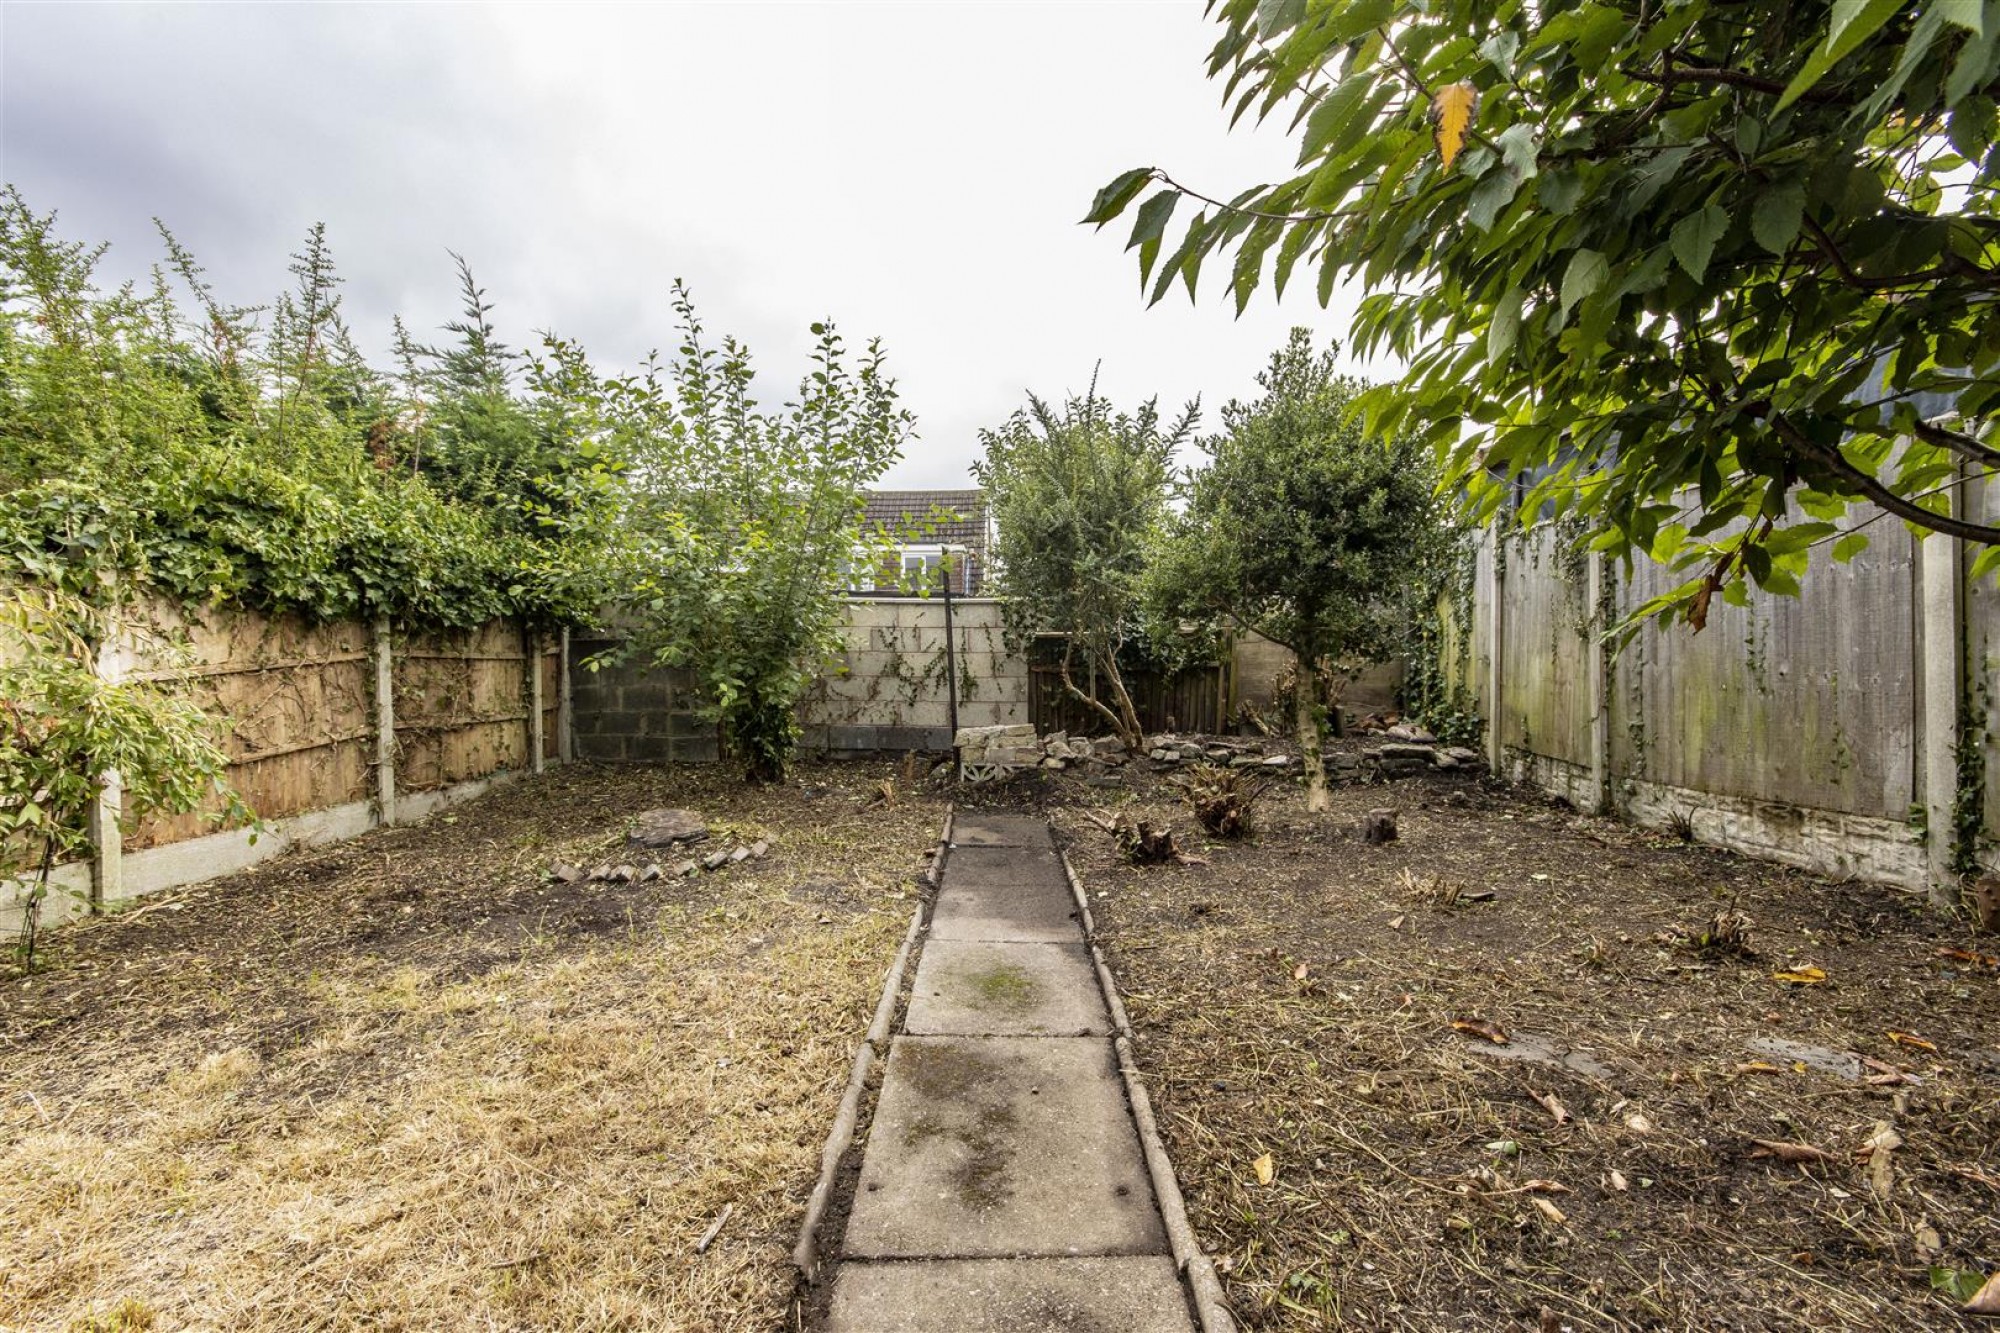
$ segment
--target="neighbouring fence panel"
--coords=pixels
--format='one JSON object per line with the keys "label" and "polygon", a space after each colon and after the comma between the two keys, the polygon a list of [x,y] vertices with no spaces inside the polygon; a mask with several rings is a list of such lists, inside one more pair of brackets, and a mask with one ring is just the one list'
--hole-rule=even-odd
{"label": "neighbouring fence panel", "polygon": [[[1925,699],[1925,665],[1943,654],[1948,682],[1963,643],[1969,709],[2000,669],[2000,594],[1962,586],[1957,555],[1947,552],[1942,614],[1925,623],[1925,583],[1918,545],[1899,523],[1870,523],[1871,546],[1845,565],[1817,550],[1800,599],[1754,594],[1745,608],[1712,601],[1705,630],[1647,624],[1613,654],[1605,630],[1685,577],[1642,561],[1627,573],[1594,557],[1565,551],[1554,526],[1478,542],[1473,619],[1473,678],[1500,769],[1578,800],[1601,804],[1653,825],[1685,820],[1700,839],[1812,868],[1917,887],[1935,879],[1937,862],[1925,825],[1949,820],[1958,791],[1926,791],[1923,763],[1927,750],[1952,745],[1957,697]],[[1996,772],[1990,745],[1983,767]]]}
{"label": "neighbouring fence panel", "polygon": [[[354,621],[311,623],[296,615],[210,610],[186,615],[165,606],[141,612],[124,667],[127,678],[154,678],[173,673],[172,658],[184,661],[193,679],[196,703],[222,722],[220,740],[231,761],[226,778],[242,800],[264,821],[278,820],[367,799],[372,791],[374,739],[370,637],[366,626]],[[214,798],[201,811],[144,821],[124,839],[128,850],[164,845],[216,832],[223,802]]]}
{"label": "neighbouring fence panel", "polygon": [[[1877,523],[1872,546],[1844,566],[1817,552],[1801,598],[1754,596],[1745,608],[1712,601],[1706,628],[1697,635],[1684,625],[1641,630],[1618,659],[1616,774],[1708,793],[1904,821],[1915,799],[1916,651],[1913,623],[1916,602],[1912,539],[1899,525]],[[1619,605],[1626,611],[1678,584],[1678,577],[1657,565],[1638,565]]]}
{"label": "neighbouring fence panel", "polygon": [[528,661],[521,629],[512,621],[494,621],[474,630],[436,631],[412,634],[396,645],[393,660],[398,790],[414,792],[432,791],[500,771],[528,767]]}
{"label": "neighbouring fence panel", "polygon": [[[1166,731],[1219,732],[1225,730],[1232,704],[1230,669],[1225,665],[1210,665],[1169,673],[1140,668],[1126,670],[1123,681],[1143,731]],[[1062,681],[1063,637],[1055,635],[1038,636],[1030,649],[1028,718],[1041,735],[1060,731],[1081,735],[1107,735],[1112,728],[1104,715],[1070,693]],[[1109,706],[1115,706],[1108,683],[1095,677],[1079,659],[1071,664],[1071,682]],[[1270,645],[1282,654],[1287,650]]]}
{"label": "neighbouring fence panel", "polygon": [[1593,708],[1589,686],[1590,660],[1596,638],[1584,567],[1563,554],[1555,529],[1542,526],[1518,538],[1503,538],[1502,621],[1507,628],[1500,645],[1502,696],[1495,718],[1504,745],[1574,764],[1587,765],[1591,760],[1591,723]]}
{"label": "neighbouring fence panel", "polygon": [[[219,800],[188,814],[113,825],[93,832],[103,904],[237,870],[293,846],[347,838],[386,821],[413,818],[482,790],[487,781],[531,766],[531,656],[542,673],[543,755],[558,759],[562,717],[560,649],[545,635],[533,641],[516,622],[498,620],[476,630],[389,635],[361,621],[309,622],[300,617],[231,609],[186,612],[163,604],[123,612],[123,625],[100,655],[100,670],[111,679],[189,677],[197,700],[218,722],[220,742],[230,759],[225,778],[264,825],[253,842],[250,830],[218,826]],[[93,887],[92,865],[88,861],[59,868],[42,919],[52,925],[89,909]],[[375,668],[386,652],[392,682],[395,745],[381,746]],[[0,880],[0,933],[19,929],[27,891],[26,882]]]}

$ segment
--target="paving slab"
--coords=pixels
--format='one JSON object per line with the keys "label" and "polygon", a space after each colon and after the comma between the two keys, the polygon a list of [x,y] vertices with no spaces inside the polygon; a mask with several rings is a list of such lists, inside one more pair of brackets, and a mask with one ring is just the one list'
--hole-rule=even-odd
{"label": "paving slab", "polygon": [[831,1297],[826,1333],[1191,1333],[1192,1325],[1172,1259],[1164,1255],[1021,1260],[949,1260],[848,1263],[841,1267]]}
{"label": "paving slab", "polygon": [[957,813],[952,818],[952,837],[954,848],[986,847],[1024,847],[1047,850],[1053,845],[1047,821],[1041,817],[1025,816]]}
{"label": "paving slab", "polygon": [[1090,959],[1082,945],[933,939],[926,944],[915,977],[905,1030],[915,1035],[983,1035],[1110,1036],[1111,1026]]}
{"label": "paving slab", "polygon": [[846,1255],[867,1258],[965,1258],[1162,1253],[1167,1244],[1109,1040],[1100,1038],[941,1037],[901,1036],[893,1040],[884,1082],[869,1135],[845,1238]]}
{"label": "paving slab", "polygon": [[972,888],[1045,883],[1066,884],[1067,880],[1052,846],[1033,847],[973,846],[959,845],[952,849],[946,861],[945,878],[947,885],[958,888]]}
{"label": "paving slab", "polygon": [[930,940],[957,939],[1070,943],[1081,939],[1081,927],[1076,918],[1075,900],[1068,886],[1060,881],[1010,884],[994,883],[973,887],[959,881],[948,862],[945,891],[940,894],[932,913]]}

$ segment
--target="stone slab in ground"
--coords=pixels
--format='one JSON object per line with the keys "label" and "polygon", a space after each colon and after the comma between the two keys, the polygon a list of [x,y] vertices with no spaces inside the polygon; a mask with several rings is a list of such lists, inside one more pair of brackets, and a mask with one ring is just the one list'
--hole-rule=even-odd
{"label": "stone slab in ground", "polygon": [[901,1036],[894,1040],[843,1243],[847,1256],[890,1258],[1145,1254],[1163,1252],[1167,1244],[1109,1040],[1096,1038],[935,1037]]}
{"label": "stone slab in ground", "polygon": [[842,1266],[832,1291],[827,1333],[1074,1333],[1080,1330],[1114,1330],[1118,1333],[1190,1333],[1192,1326],[1174,1264],[1166,1255],[1018,1260],[992,1259],[849,1263]]}
{"label": "stone slab in ground", "polygon": [[953,816],[952,836],[954,847],[1026,847],[1045,851],[1052,846],[1047,820],[1037,816],[1022,816],[960,813]]}
{"label": "stone slab in ground", "polygon": [[1571,1047],[1555,1038],[1514,1029],[1505,1044],[1496,1044],[1474,1038],[1463,1038],[1464,1047],[1483,1057],[1502,1060],[1515,1060],[1566,1068],[1592,1078],[1610,1082],[1614,1072],[1585,1049]]}
{"label": "stone slab in ground", "polygon": [[1083,946],[1075,944],[971,941],[933,939],[926,943],[915,977],[905,1030],[916,1035],[979,1035],[1108,1036],[1112,1030],[1094,971]]}
{"label": "stone slab in ground", "polygon": [[1074,898],[1066,883],[1059,879],[1023,884],[989,883],[974,888],[958,878],[955,852],[945,867],[946,888],[938,898],[930,926],[931,941],[951,939],[1069,943],[1081,938]]}
{"label": "stone slab in ground", "polygon": [[1803,1064],[1810,1068],[1852,1081],[1862,1078],[1863,1068],[1860,1056],[1850,1052],[1841,1051],[1819,1045],[1775,1037],[1757,1037],[1746,1042],[1746,1049],[1753,1055],[1761,1058]]}
{"label": "stone slab in ground", "polygon": [[960,888],[1047,882],[1066,884],[1060,863],[1050,845],[1045,842],[1040,847],[983,846],[955,845],[949,856],[946,872],[950,885]]}
{"label": "stone slab in ground", "polygon": [[634,827],[627,840],[636,845],[658,848],[706,838],[708,830],[705,820],[695,811],[683,809],[664,808],[645,811],[636,818]]}

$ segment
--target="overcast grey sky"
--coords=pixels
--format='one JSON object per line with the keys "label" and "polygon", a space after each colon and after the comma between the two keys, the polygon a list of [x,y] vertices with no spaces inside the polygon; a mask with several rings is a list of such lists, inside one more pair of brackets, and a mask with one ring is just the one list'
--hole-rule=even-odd
{"label": "overcast grey sky", "polygon": [[149,219],[158,214],[192,248],[230,299],[260,302],[284,285],[286,256],[314,220],[327,223],[351,322],[370,348],[385,349],[392,312],[423,332],[452,317],[457,298],[447,248],[467,255],[516,345],[544,326],[582,340],[601,363],[620,366],[672,341],[669,283],[685,276],[709,328],[750,342],[769,393],[797,379],[812,320],[831,316],[854,345],[881,334],[920,430],[891,484],[962,485],[980,427],[1000,422],[1030,388],[1046,397],[1082,390],[1102,357],[1100,388],[1125,406],[1157,392],[1168,407],[1200,393],[1211,425],[1223,400],[1253,392],[1252,376],[1294,322],[1344,337],[1350,306],[1320,310],[1305,282],[1280,309],[1264,294],[1237,320],[1215,273],[1200,307],[1178,294],[1146,311],[1120,224],[1101,233],[1076,225],[1096,188],[1125,167],[1153,162],[1222,197],[1289,168],[1290,147],[1277,132],[1229,131],[1202,62],[1213,37],[1198,0],[1151,3],[852,3],[621,5],[0,4],[0,166],[38,210],[58,209],[69,236],[111,242],[110,275],[137,273],[159,255]]}

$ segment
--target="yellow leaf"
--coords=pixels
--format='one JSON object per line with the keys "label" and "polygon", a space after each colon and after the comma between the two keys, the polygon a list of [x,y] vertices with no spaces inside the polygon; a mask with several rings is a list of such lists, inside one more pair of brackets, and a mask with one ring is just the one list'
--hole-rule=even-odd
{"label": "yellow leaf", "polygon": [[1448,170],[1461,150],[1477,99],[1476,89],[1469,81],[1446,85],[1438,90],[1433,101],[1432,112],[1436,122],[1436,137],[1444,168]]}
{"label": "yellow leaf", "polygon": [[1782,982],[1800,985],[1812,985],[1824,983],[1826,975],[1822,969],[1816,966],[1806,966],[1798,968],[1774,972],[1773,979]]}
{"label": "yellow leaf", "polygon": [[1259,1183],[1266,1186],[1272,1184],[1275,1176],[1275,1170],[1274,1159],[1270,1153],[1261,1154],[1254,1162],[1253,1167]]}
{"label": "yellow leaf", "polygon": [[1566,1222],[1566,1215],[1555,1204],[1544,1198],[1535,1197],[1530,1200],[1534,1207],[1550,1222],[1559,1224]]}

